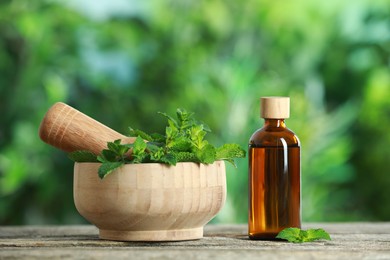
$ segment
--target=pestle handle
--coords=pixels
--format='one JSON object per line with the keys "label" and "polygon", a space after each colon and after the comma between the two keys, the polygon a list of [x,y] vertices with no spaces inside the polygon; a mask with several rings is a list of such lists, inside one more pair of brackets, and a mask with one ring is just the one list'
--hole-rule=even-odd
{"label": "pestle handle", "polygon": [[48,111],[42,121],[39,130],[39,135],[42,140],[47,143],[66,152],[72,152],[78,150],[87,150],[99,155],[102,150],[107,148],[107,142],[122,139],[122,143],[134,143],[135,138],[131,137],[127,137],[119,133],[68,105],[59,101],[53,105]]}

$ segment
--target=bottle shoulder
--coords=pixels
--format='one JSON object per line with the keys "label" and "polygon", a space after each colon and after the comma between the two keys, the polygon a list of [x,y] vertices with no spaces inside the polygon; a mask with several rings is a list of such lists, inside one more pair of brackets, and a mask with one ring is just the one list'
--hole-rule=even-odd
{"label": "bottle shoulder", "polygon": [[279,146],[283,146],[285,145],[295,147],[300,147],[300,141],[297,135],[291,130],[287,128],[267,128],[263,127],[254,132],[249,141],[249,145],[256,147]]}

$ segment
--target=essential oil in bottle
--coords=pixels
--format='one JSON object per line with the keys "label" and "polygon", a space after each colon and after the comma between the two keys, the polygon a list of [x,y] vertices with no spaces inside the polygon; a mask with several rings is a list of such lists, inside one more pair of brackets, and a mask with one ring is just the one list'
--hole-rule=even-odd
{"label": "essential oil in bottle", "polygon": [[260,115],[264,120],[264,126],[253,134],[249,141],[249,202],[248,233],[250,239],[275,239],[276,235],[282,230],[289,227],[301,227],[301,196],[300,173],[300,142],[297,136],[290,130],[286,126],[285,119],[289,118],[289,109],[290,101],[289,97],[262,97],[260,100]]}

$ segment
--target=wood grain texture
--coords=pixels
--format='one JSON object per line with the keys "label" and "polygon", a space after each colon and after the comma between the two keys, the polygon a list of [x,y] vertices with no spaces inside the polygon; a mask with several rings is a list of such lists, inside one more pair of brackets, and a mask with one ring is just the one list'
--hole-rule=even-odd
{"label": "wood grain texture", "polygon": [[76,163],[74,170],[74,197],[76,208],[82,216],[99,228],[101,238],[112,240],[135,241],[172,241],[196,239],[203,237],[203,226],[211,220],[220,210],[223,206],[226,198],[226,184],[225,165],[222,160],[209,165],[193,163],[179,163],[175,166],[154,163],[146,164],[129,164],[125,165],[102,180],[98,176],[97,171],[100,165],[99,163]]}
{"label": "wood grain texture", "polygon": [[66,152],[70,152],[78,150],[88,150],[96,154],[100,154],[102,150],[106,148],[107,142],[122,139],[122,143],[131,143],[136,139],[131,137],[127,137],[119,133],[64,103],[58,102],[50,108],[42,120],[39,130],[39,137],[45,142],[57,148]]}
{"label": "wood grain texture", "polygon": [[275,119],[284,119],[289,118],[290,114],[290,98],[288,97],[264,97],[260,98],[260,118]]}
{"label": "wood grain texture", "polygon": [[17,226],[0,226],[0,259],[31,259],[35,260],[50,259],[122,259],[126,260],[133,259],[197,259],[202,260],[206,259],[241,260],[263,259],[268,260],[291,259],[295,260],[316,259],[340,260],[351,259],[390,259],[390,222],[378,222],[374,223],[362,222],[355,222],[351,223],[303,223],[303,228],[323,228],[330,233],[332,241],[323,240],[300,244],[289,243],[281,241],[249,240],[247,233],[247,224],[221,225],[206,225],[204,229],[204,238],[198,240],[174,242],[123,242],[98,239],[98,230],[93,225],[82,225],[42,226],[37,225]]}

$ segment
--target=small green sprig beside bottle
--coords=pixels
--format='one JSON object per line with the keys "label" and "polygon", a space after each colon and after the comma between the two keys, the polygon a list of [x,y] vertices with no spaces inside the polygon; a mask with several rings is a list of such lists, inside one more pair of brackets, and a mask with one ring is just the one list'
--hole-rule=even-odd
{"label": "small green sprig beside bottle", "polygon": [[315,229],[302,230],[298,228],[286,228],[281,231],[276,237],[277,238],[286,240],[290,242],[297,243],[310,242],[323,239],[326,240],[331,240],[330,236],[323,228]]}
{"label": "small green sprig beside bottle", "polygon": [[210,164],[218,160],[225,160],[235,165],[234,158],[244,158],[246,153],[238,144],[225,144],[220,147],[216,147],[209,143],[205,138],[206,134],[212,130],[205,124],[196,120],[193,113],[188,112],[183,109],[177,109],[176,113],[177,119],[176,119],[165,113],[159,112],[159,114],[165,117],[168,121],[168,125],[165,130],[165,134],[154,133],[150,134],[138,129],[129,128],[129,136],[136,137],[135,142],[131,144],[121,144],[121,139],[106,143],[108,149],[104,149],[98,156],[89,151],[76,151],[69,154],[69,158],[76,162],[101,162],[102,164],[98,171],[99,177],[103,179],[108,174],[125,164],[148,163],[163,163],[174,166],[179,162],[190,162]]}

